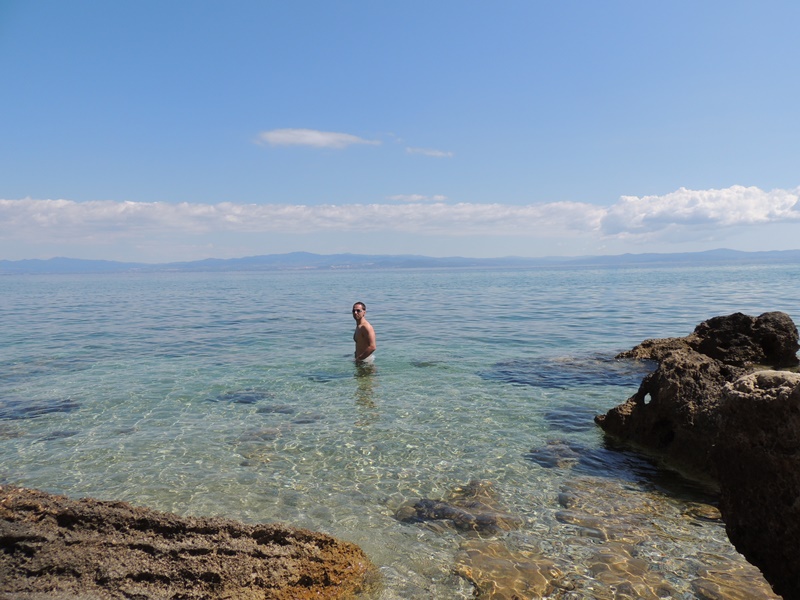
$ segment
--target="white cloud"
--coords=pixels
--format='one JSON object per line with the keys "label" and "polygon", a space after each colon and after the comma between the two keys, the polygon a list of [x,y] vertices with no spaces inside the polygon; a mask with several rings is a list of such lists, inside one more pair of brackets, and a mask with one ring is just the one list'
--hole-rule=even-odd
{"label": "white cloud", "polygon": [[357,144],[380,145],[381,141],[368,140],[351,134],[321,131],[309,129],[278,129],[262,132],[258,135],[257,142],[274,146],[309,146],[319,148],[334,148],[338,149]]}
{"label": "white cloud", "polygon": [[684,188],[662,196],[624,196],[614,205],[608,209],[606,216],[602,220],[602,231],[607,235],[648,235],[675,228],[702,229],[720,228],[800,220],[800,189],[764,191],[756,187],[737,186],[723,189],[691,190]]}
{"label": "white cloud", "polygon": [[420,154],[426,156],[438,158],[450,158],[454,156],[454,153],[452,152],[433,149],[419,148],[407,147],[405,152],[412,154]]}
{"label": "white cloud", "polygon": [[624,197],[610,207],[574,202],[557,202],[522,206],[498,203],[446,203],[444,196],[400,195],[388,198],[402,203],[325,205],[243,204],[229,202],[210,204],[152,202],[44,200],[30,199],[0,200],[0,241],[10,248],[91,245],[111,249],[125,243],[144,246],[155,240],[195,245],[253,237],[331,234],[349,236],[354,232],[384,236],[406,236],[448,238],[478,236],[537,241],[552,240],[560,242],[635,243],[645,250],[654,240],[669,244],[702,243],[753,230],[764,224],[780,224],[784,227],[800,225],[800,189],[764,191],[754,187],[734,186],[726,189],[693,191],[682,188],[664,196]]}
{"label": "white cloud", "polygon": [[396,231],[409,233],[459,235],[470,233],[501,234],[546,230],[555,226],[572,230],[595,230],[605,211],[597,206],[575,203],[557,203],[527,206],[464,203],[445,204],[440,195],[431,203],[409,202],[405,204],[325,205],[236,204],[228,202],[216,204],[115,202],[111,201],[78,202],[66,200],[0,200],[0,239],[39,234],[63,238],[88,235],[111,236],[137,235],[149,230],[155,232],[203,233],[219,231],[302,233],[318,231]]}

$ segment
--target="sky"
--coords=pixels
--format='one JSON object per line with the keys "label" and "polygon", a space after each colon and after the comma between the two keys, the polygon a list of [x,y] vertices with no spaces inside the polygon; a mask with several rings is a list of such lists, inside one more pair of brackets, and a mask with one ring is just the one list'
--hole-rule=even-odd
{"label": "sky", "polygon": [[752,251],[800,249],[800,3],[795,0],[543,1],[219,0],[0,0],[0,259],[67,257],[145,262],[165,262],[295,252],[485,257],[527,257],[699,251],[718,248]]}

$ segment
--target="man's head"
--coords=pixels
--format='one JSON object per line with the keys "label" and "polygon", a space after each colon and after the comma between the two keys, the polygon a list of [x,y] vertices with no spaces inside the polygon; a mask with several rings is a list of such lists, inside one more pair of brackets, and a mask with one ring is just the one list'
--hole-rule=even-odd
{"label": "man's head", "polygon": [[352,312],[355,318],[363,317],[366,312],[366,305],[362,302],[357,302],[353,305]]}

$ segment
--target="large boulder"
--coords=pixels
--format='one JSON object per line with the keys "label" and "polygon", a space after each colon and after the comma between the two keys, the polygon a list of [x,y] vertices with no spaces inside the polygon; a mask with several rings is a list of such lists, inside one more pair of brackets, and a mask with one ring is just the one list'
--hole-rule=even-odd
{"label": "large boulder", "polygon": [[39,600],[43,598],[90,598],[94,600],[176,598],[186,599],[235,598],[240,600],[271,599],[341,598],[350,597],[369,582],[374,567],[357,546],[319,533],[278,525],[248,525],[220,518],[184,518],[116,502],[104,502],[92,499],[74,500],[40,491],[0,485],[0,600]]}
{"label": "large boulder", "polygon": [[655,360],[659,367],[643,380],[637,392],[625,402],[594,419],[607,433],[653,452],[684,471],[717,482],[721,491],[720,503],[728,534],[737,549],[762,571],[778,593],[787,598],[800,598],[800,375],[780,369],[798,366],[798,330],[786,313],[772,312],[753,317],[739,313],[705,320],[688,337],[646,341],[618,358]]}
{"label": "large boulder", "polygon": [[782,312],[768,312],[757,317],[753,317],[738,313],[727,316],[714,317],[698,325],[688,342],[698,352],[727,364],[750,368],[758,364],[777,368],[798,366],[798,331],[790,316]]}
{"label": "large boulder", "polygon": [[713,474],[714,469],[710,459],[711,440],[716,434],[718,423],[717,409],[725,384],[743,373],[742,369],[727,365],[691,350],[682,350],[664,358],[655,372],[645,377],[637,392],[624,403],[599,416],[594,419],[607,433],[663,456],[686,471]]}
{"label": "large boulder", "polygon": [[800,373],[761,371],[743,377],[727,386],[719,410],[719,434],[712,454],[721,487],[721,508],[730,540],[748,560],[759,567],[778,593],[785,598],[800,598]]}
{"label": "large boulder", "polygon": [[688,471],[716,476],[716,468],[709,454],[719,431],[719,404],[726,385],[756,368],[765,366],[779,368],[798,365],[798,329],[786,313],[770,312],[755,318],[739,313],[713,318],[698,325],[688,337],[645,341],[631,350],[617,356],[621,359],[642,359],[658,361],[658,368],[643,380],[637,392],[622,404],[595,418],[596,422],[609,434],[658,453]]}

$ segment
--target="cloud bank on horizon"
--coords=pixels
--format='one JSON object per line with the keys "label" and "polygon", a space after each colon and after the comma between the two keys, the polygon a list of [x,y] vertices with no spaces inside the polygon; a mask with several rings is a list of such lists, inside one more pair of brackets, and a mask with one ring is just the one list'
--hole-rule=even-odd
{"label": "cloud bank on horizon", "polygon": [[[115,257],[114,245],[125,239],[141,245],[151,236],[170,236],[176,239],[193,239],[226,255],[231,253],[213,240],[222,234],[291,235],[341,234],[345,236],[399,234],[440,238],[497,237],[548,240],[575,237],[590,238],[599,250],[615,240],[635,244],[643,253],[670,239],[680,239],[683,243],[723,237],[726,230],[731,232],[769,225],[792,225],[800,223],[800,188],[770,191],[736,185],[725,189],[693,190],[682,188],[662,196],[624,196],[609,207],[579,202],[554,202],[525,205],[449,202],[443,197],[415,195],[390,197],[388,202],[365,204],[327,204],[315,205],[220,203],[101,201],[78,202],[66,199],[27,199],[0,200],[0,240],[26,245],[36,241],[106,250],[108,256]],[[248,254],[271,253],[254,246]],[[799,247],[797,242],[782,249]],[[309,136],[308,143],[317,143]],[[370,252],[382,251],[371,247]]]}

